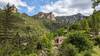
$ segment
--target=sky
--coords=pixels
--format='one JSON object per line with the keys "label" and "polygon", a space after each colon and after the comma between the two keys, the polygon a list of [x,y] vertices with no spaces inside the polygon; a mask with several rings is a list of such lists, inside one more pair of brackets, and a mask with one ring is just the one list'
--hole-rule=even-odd
{"label": "sky", "polygon": [[[18,10],[18,12],[23,13],[25,13],[29,15],[30,16],[32,16],[40,12],[46,12],[44,13],[54,12],[52,13],[56,16],[66,16],[73,15],[79,13],[80,13],[87,16],[92,14],[94,9],[92,7],[92,1],[90,0],[0,0],[0,8],[2,9],[7,5],[5,4],[10,3],[12,6],[14,4]],[[95,8],[98,10],[100,9],[100,5]]]}

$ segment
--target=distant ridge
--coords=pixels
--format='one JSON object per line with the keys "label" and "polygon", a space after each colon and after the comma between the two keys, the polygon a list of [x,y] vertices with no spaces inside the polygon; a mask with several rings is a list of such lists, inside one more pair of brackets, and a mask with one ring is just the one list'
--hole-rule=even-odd
{"label": "distant ridge", "polygon": [[70,24],[83,19],[85,16],[79,13],[74,15],[68,16],[57,16],[56,19],[57,21],[63,23],[63,22],[67,23],[71,23]]}

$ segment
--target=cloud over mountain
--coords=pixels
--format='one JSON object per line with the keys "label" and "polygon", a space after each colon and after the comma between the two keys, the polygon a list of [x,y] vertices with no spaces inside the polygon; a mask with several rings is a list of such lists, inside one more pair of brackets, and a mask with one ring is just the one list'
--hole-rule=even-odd
{"label": "cloud over mountain", "polygon": [[[17,8],[19,11],[19,12],[24,13],[26,13],[30,16],[32,16],[40,12],[46,12],[44,13],[54,12],[52,13],[56,16],[66,16],[73,15],[79,13],[83,14],[84,15],[88,16],[92,14],[94,10],[92,7],[92,1],[90,0],[0,0],[0,8],[3,9],[4,7],[4,5],[5,7],[7,3],[10,3],[11,5],[14,4]],[[100,10],[100,5],[99,5],[95,8],[98,10]]]}
{"label": "cloud over mountain", "polygon": [[93,13],[92,3],[91,0],[58,0],[57,2],[45,5],[44,7],[43,5],[43,12],[52,12],[57,16],[62,16],[71,15],[79,13],[81,13],[85,15],[89,15]]}

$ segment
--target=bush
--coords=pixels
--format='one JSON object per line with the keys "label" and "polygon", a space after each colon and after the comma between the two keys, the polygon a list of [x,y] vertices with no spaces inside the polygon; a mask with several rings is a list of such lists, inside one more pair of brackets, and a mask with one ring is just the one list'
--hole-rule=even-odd
{"label": "bush", "polygon": [[70,44],[65,44],[64,46],[63,44],[60,50],[61,52],[60,51],[60,56],[75,56],[78,52],[78,50],[74,45]]}
{"label": "bush", "polygon": [[[67,43],[72,43],[70,44],[75,45],[75,47],[79,48],[80,52],[81,51],[87,50],[92,48],[93,44],[93,43],[89,35],[81,32],[75,32],[70,34],[69,34],[67,39]],[[65,41],[66,41],[66,40],[65,39]]]}
{"label": "bush", "polygon": [[95,45],[99,45],[100,47],[100,36],[97,36],[95,39]]}

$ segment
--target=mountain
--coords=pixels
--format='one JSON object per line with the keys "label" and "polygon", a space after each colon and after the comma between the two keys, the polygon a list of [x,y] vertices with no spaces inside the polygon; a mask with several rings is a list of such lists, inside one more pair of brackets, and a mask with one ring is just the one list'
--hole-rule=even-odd
{"label": "mountain", "polygon": [[75,15],[67,16],[55,16],[52,12],[48,13],[40,12],[39,13],[33,16],[33,18],[38,19],[42,21],[45,27],[51,31],[55,31],[60,28],[63,27],[71,25],[77,21],[83,20],[82,19],[86,16],[84,16],[81,14],[80,13]]}
{"label": "mountain", "polygon": [[34,16],[34,17],[41,18],[45,18],[51,20],[55,20],[55,17],[53,13],[52,12],[48,13],[40,12],[39,13]]}
{"label": "mountain", "polygon": [[52,12],[48,13],[40,12],[34,16],[35,18],[46,19],[53,20],[54,22],[54,20],[58,22],[59,23],[73,23],[77,21],[82,20],[85,16],[79,13],[75,15],[67,16],[55,16]]}
{"label": "mountain", "polygon": [[83,14],[77,13],[79,14],[68,16],[57,16],[56,19],[58,22],[63,23],[70,23],[70,24],[83,19],[85,16],[81,15]]}

